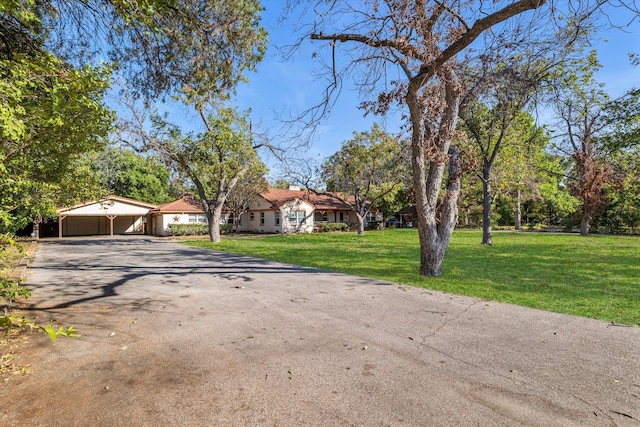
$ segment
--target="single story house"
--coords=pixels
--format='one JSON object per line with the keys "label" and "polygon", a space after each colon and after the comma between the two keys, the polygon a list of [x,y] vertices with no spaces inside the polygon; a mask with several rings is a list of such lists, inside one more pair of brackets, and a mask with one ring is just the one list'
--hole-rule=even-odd
{"label": "single story house", "polygon": [[[330,195],[318,194],[291,185],[288,189],[277,189],[273,188],[261,194],[259,200],[249,205],[249,211],[240,216],[240,231],[264,233],[285,233],[312,232],[317,225],[323,223],[353,223],[358,222],[355,213],[348,204]],[[370,222],[382,219],[380,214],[371,212],[365,220]]]}
{"label": "single story house", "polygon": [[312,232],[314,227],[313,218],[315,207],[309,200],[304,197],[301,191],[271,189],[260,195],[259,199],[249,205],[249,211],[240,216],[239,231],[266,233],[287,233]]}
{"label": "single story house", "polygon": [[[200,200],[190,193],[185,193],[181,198],[165,204],[156,205],[116,196],[110,196],[102,200],[84,203],[67,208],[58,208],[58,237],[90,235],[143,234],[166,236],[171,234],[170,224],[207,223],[206,217]],[[238,231],[262,233],[288,233],[311,232],[321,223],[353,223],[357,221],[355,213],[349,205],[330,195],[320,195],[294,186],[287,189],[271,189],[259,195],[258,200],[250,204],[248,212],[243,213],[239,218],[233,218],[228,211],[223,212],[222,223],[233,223],[238,221]],[[367,222],[383,220],[379,212],[371,212],[366,219]]]}

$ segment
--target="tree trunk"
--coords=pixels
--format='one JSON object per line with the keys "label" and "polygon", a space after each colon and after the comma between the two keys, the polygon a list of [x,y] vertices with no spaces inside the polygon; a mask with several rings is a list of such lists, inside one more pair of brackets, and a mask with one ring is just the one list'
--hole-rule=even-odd
{"label": "tree trunk", "polygon": [[590,222],[591,216],[587,209],[583,209],[583,211],[581,219],[580,228],[580,234],[583,236],[588,236],[590,233]]}
{"label": "tree trunk", "polygon": [[[457,121],[460,95],[456,86],[455,76],[451,73],[445,83],[447,106],[441,119],[438,135],[431,135],[433,145],[430,150],[437,150],[429,164],[428,173],[426,169],[426,140],[423,111],[418,96],[419,86],[413,81],[408,88],[406,99],[410,111],[412,126],[412,162],[414,187],[420,246],[420,274],[426,276],[440,276],[444,257],[452,233],[458,219],[457,202],[460,187],[461,165],[457,150],[449,150],[450,143]],[[438,204],[446,160],[446,153],[449,154],[450,167],[447,188],[440,204]]]}
{"label": "tree trunk", "polygon": [[[429,224],[421,230],[420,227],[420,220],[419,218],[418,223],[421,247],[421,252],[420,275],[437,277],[442,275],[442,265],[447,247],[441,243],[437,232],[437,228],[431,224]],[[422,247],[427,248],[431,248],[426,250]]]}
{"label": "tree trunk", "polygon": [[483,228],[482,245],[492,245],[491,226],[491,193],[490,176],[491,166],[486,161],[483,166],[483,177],[482,181],[483,185]]}
{"label": "tree trunk", "polygon": [[[412,162],[414,189],[416,200],[416,215],[420,247],[420,274],[426,276],[440,276],[442,262],[446,248],[443,248],[438,239],[435,216],[436,210],[436,205],[428,196],[434,192],[434,181],[442,182],[443,164],[431,163],[429,170],[429,179],[426,175],[424,132],[420,108],[417,106],[417,96],[415,102],[409,102],[413,125],[412,146]],[[419,116],[416,121],[415,115]]]}
{"label": "tree trunk", "polygon": [[359,235],[363,235],[365,230],[364,217],[356,212],[357,224],[357,234]]}
{"label": "tree trunk", "polygon": [[228,191],[221,191],[225,187],[220,183],[220,188],[212,209],[210,201],[206,198],[206,194],[202,185],[199,179],[194,179],[192,178],[200,196],[202,207],[205,213],[208,223],[210,242],[217,243],[221,240],[220,233],[220,224],[222,216],[222,211]]}
{"label": "tree trunk", "polygon": [[222,211],[228,195],[235,186],[239,178],[248,170],[248,166],[245,167],[226,183],[224,179],[219,179],[216,199],[213,203],[213,210],[211,207],[210,201],[207,199],[205,190],[203,185],[199,178],[191,173],[189,176],[194,183],[198,191],[209,225],[209,235],[211,242],[216,243],[220,242],[220,224],[222,216]]}
{"label": "tree trunk", "polygon": [[515,230],[521,230],[521,193],[519,187],[516,191],[517,195],[517,201],[515,213]]}
{"label": "tree trunk", "polygon": [[213,209],[209,209],[209,214],[208,212],[207,217],[209,224],[209,233],[210,241],[214,243],[220,242],[221,238],[220,229],[220,225],[222,216],[222,212],[223,204],[218,205],[216,204]]}
{"label": "tree trunk", "polygon": [[[441,276],[441,266],[445,251],[439,243],[436,226],[435,216],[436,208],[435,204],[430,202],[427,196],[428,191],[432,189],[433,185],[427,186],[427,182],[425,166],[425,151],[423,138],[418,134],[422,133],[414,127],[412,146],[412,160],[414,187],[416,200],[416,213],[420,246],[420,274],[427,276]],[[431,183],[438,175],[442,175],[443,165],[432,164],[429,170],[429,182]]]}
{"label": "tree trunk", "polygon": [[[457,151],[452,147],[449,151],[449,176],[446,190],[437,209],[425,212],[418,212],[418,225],[421,248],[421,255],[420,274],[427,276],[442,276],[441,268],[451,235],[457,223],[458,217],[457,201],[459,196],[461,175],[462,171],[461,162]],[[440,189],[435,184],[439,173],[441,183],[445,164],[432,162],[429,169],[428,179],[425,181],[428,194],[432,194]]]}

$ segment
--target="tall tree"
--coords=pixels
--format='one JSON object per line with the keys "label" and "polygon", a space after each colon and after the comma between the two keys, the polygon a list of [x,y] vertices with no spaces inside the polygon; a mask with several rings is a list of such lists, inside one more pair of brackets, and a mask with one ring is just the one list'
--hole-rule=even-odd
{"label": "tall tree", "polygon": [[[234,1],[116,0],[83,1],[79,0],[21,0],[0,2],[0,53],[2,80],[0,122],[4,131],[13,141],[27,134],[31,137],[30,150],[21,150],[31,169],[50,182],[73,164],[67,151],[72,146],[73,155],[103,147],[96,145],[94,136],[105,133],[112,116],[101,104],[102,93],[107,86],[110,72],[104,67],[90,67],[106,58],[118,64],[118,74],[124,77],[126,92],[151,100],[161,96],[183,94],[188,87],[188,102],[229,98],[238,83],[245,80],[245,72],[253,69],[263,56],[266,48],[266,32],[259,24],[262,8],[257,0]],[[9,163],[21,142],[14,147],[3,146],[2,170],[4,186],[3,205],[0,215],[6,223],[15,216],[17,195],[23,195],[22,200],[28,200],[25,182],[9,175],[15,170]],[[41,201],[45,186],[38,183],[38,196],[31,199]],[[76,144],[65,145],[76,137]],[[59,157],[52,144],[62,153]]]}
{"label": "tall tree", "polygon": [[536,125],[533,117],[525,112],[521,112],[516,119],[512,128],[512,133],[516,143],[503,147],[503,154],[496,165],[500,171],[500,178],[497,183],[500,192],[509,196],[513,202],[511,206],[514,216],[514,225],[516,230],[520,230],[522,225],[522,202],[532,199],[538,199],[542,197],[540,186],[542,182],[539,175],[540,169],[545,167],[544,162],[546,151],[550,143],[550,138],[547,130]]}
{"label": "tall tree", "polygon": [[573,167],[571,172],[572,180],[570,185],[574,194],[581,202],[580,234],[584,236],[589,235],[591,218],[603,208],[605,200],[605,187],[613,180],[613,170],[604,155],[606,153],[599,138],[604,135],[608,125],[604,117],[604,110],[609,101],[609,95],[602,89],[603,85],[595,81],[593,75],[601,67],[594,51],[587,58],[574,62],[571,68],[562,66],[558,69],[557,78],[551,88],[552,104],[558,118],[555,146],[565,155],[571,158]]}
{"label": "tall tree", "polygon": [[[361,2],[356,8],[350,1],[314,2],[311,7],[316,14],[309,33],[311,39],[329,41],[331,49],[330,80],[327,96],[338,93],[341,80],[347,74],[357,77],[359,87],[374,97],[374,101],[362,103],[367,112],[383,114],[395,103],[407,108],[411,135],[413,182],[416,203],[421,254],[420,273],[429,276],[440,276],[445,252],[458,217],[457,205],[462,169],[458,150],[450,145],[456,132],[460,103],[466,91],[467,80],[463,71],[474,67],[460,67],[468,60],[482,61],[483,55],[499,52],[504,58],[527,57],[538,50],[560,45],[567,46],[584,36],[583,26],[597,5],[572,2],[563,21],[556,20],[554,4],[541,0],[499,1],[383,1],[373,0]],[[338,69],[335,52],[338,42],[351,44],[350,59],[342,69]],[[328,97],[320,110],[331,102]],[[445,176],[446,181],[442,194],[441,189]],[[556,24],[567,25],[559,29]]]}
{"label": "tall tree", "polygon": [[[128,45],[123,49],[116,49],[114,54],[136,64],[136,57],[143,61],[141,66],[150,65],[152,85],[139,92],[143,95],[165,93],[170,93],[175,100],[193,109],[200,118],[200,132],[185,130],[173,124],[171,118],[154,116],[151,121],[153,129],[149,132],[144,113],[136,112],[136,97],[128,102],[132,107],[132,122],[123,125],[125,139],[146,149],[156,150],[172,162],[179,175],[189,179],[195,186],[208,220],[211,241],[216,242],[220,240],[219,224],[224,203],[229,193],[243,176],[251,171],[264,168],[255,149],[267,143],[254,143],[254,136],[246,115],[222,104],[233,95],[238,84],[246,80],[245,72],[254,70],[256,65],[263,57],[266,49],[267,35],[260,23],[261,6],[257,0],[233,1],[210,1],[188,0],[179,4],[170,0],[158,0],[150,3],[151,11],[148,19],[140,15],[137,10],[124,20],[124,29],[137,33],[145,43]],[[159,33],[158,40],[148,40],[146,30],[149,26]],[[138,77],[133,76],[133,82],[146,78],[144,73],[138,73]],[[159,57],[158,67],[151,59]],[[143,102],[144,109],[149,109],[149,103]]]}
{"label": "tall tree", "polygon": [[197,134],[192,133],[183,134],[180,128],[167,122],[163,117],[154,117],[154,132],[147,136],[144,142],[147,149],[154,150],[171,160],[177,169],[195,185],[208,221],[211,242],[220,242],[220,224],[225,201],[240,179],[246,176],[264,175],[266,168],[260,159],[256,150],[259,144],[254,144],[250,123],[246,115],[238,113],[235,109],[227,107],[218,107],[206,113],[201,105],[200,113],[206,130]]}
{"label": "tall tree", "polygon": [[605,212],[596,219],[599,227],[611,232],[622,232],[630,228],[633,233],[640,225],[640,89],[634,88],[628,91],[622,96],[606,105],[604,111],[604,120],[607,125],[607,131],[600,139],[603,150],[608,153],[609,162],[612,166],[616,179],[616,185],[608,185]]}
{"label": "tall tree", "polygon": [[478,157],[481,172],[478,176],[483,185],[483,229],[482,244],[493,245],[491,234],[491,211],[494,195],[491,188],[492,170],[498,158],[499,153],[510,146],[518,145],[524,152],[536,137],[536,133],[530,134],[527,139],[522,139],[526,134],[518,135],[518,131],[512,128],[519,127],[522,132],[523,111],[530,101],[536,94],[547,77],[554,61],[560,60],[561,56],[550,54],[544,48],[537,52],[537,59],[530,53],[523,62],[523,56],[504,57],[499,49],[484,56],[479,70],[469,72],[471,79],[470,88],[460,107],[463,128],[472,142]]}
{"label": "tall tree", "polygon": [[89,176],[80,174],[76,161],[83,153],[103,148],[113,120],[112,114],[102,103],[103,96],[109,85],[107,68],[74,68],[44,51],[35,49],[29,52],[12,51],[8,57],[0,58],[0,229],[9,232],[24,226],[27,222],[52,213],[57,205],[93,196],[87,193]]}
{"label": "tall tree", "polygon": [[[482,244],[489,245],[493,244],[491,233],[491,210],[495,195],[492,189],[492,182],[495,178],[493,170],[498,158],[498,154],[506,149],[516,155],[511,155],[504,164],[513,166],[511,170],[502,170],[506,173],[525,172],[527,160],[521,155],[531,151],[529,146],[539,140],[542,133],[541,129],[533,125],[533,120],[530,115],[520,109],[525,105],[521,99],[511,102],[505,99],[499,99],[497,103],[491,106],[477,102],[465,109],[462,122],[479,160],[478,179],[482,182],[483,192],[483,227]],[[515,164],[508,162],[521,159],[525,164]],[[518,173],[521,184],[527,178]],[[522,184],[515,186],[516,193],[520,191]],[[504,85],[504,90],[508,91],[512,85]]]}
{"label": "tall tree", "polygon": [[375,122],[371,130],[363,132],[356,132],[353,139],[343,142],[340,150],[325,161],[322,166],[322,177],[332,195],[350,206],[356,214],[358,234],[363,234],[365,227],[365,219],[372,207],[384,200],[392,200],[407,179],[406,160],[401,146],[397,139],[390,136]]}

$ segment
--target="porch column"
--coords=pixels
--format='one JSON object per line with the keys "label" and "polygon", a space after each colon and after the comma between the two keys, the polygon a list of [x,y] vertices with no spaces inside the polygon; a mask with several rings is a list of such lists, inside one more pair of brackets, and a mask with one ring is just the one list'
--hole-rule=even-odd
{"label": "porch column", "polygon": [[63,220],[67,217],[63,215],[59,215],[58,219],[59,235],[58,237],[61,238],[63,237]]}
{"label": "porch column", "polygon": [[113,220],[117,217],[114,215],[107,215],[107,217],[110,221],[110,236],[113,236]]}

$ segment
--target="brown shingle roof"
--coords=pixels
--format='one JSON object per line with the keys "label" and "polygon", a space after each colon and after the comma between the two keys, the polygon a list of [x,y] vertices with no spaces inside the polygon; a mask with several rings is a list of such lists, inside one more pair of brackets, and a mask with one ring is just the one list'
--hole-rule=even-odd
{"label": "brown shingle roof", "polygon": [[[311,204],[318,210],[351,210],[350,206],[336,198],[329,195],[319,194],[314,193],[308,190],[298,190],[278,189],[272,188],[266,192],[259,194],[275,207],[279,207],[293,200],[299,199]],[[150,212],[159,214],[170,213],[204,213],[200,199],[195,198],[192,194],[187,193],[177,200],[160,205]]]}
{"label": "brown shingle roof", "polygon": [[311,204],[318,210],[351,210],[350,206],[336,198],[329,195],[319,194],[314,193],[308,190],[299,190],[277,189],[273,188],[262,194],[261,195],[264,199],[271,203],[274,207],[278,207],[293,200],[298,199],[302,200]]}
{"label": "brown shingle roof", "polygon": [[152,210],[153,213],[199,213],[204,213],[200,199],[195,199],[192,194],[184,194],[181,198],[170,202],[159,205],[156,209]]}

